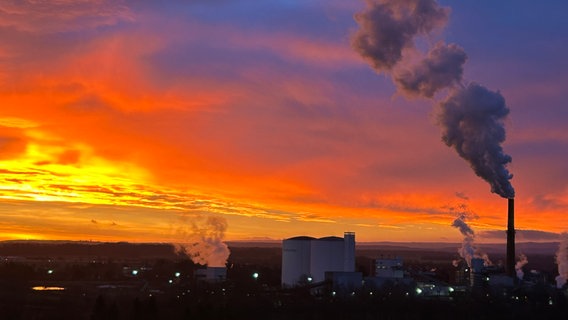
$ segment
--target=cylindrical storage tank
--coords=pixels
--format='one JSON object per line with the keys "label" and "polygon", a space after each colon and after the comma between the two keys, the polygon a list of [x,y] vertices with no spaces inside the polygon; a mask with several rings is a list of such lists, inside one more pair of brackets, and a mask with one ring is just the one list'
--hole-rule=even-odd
{"label": "cylindrical storage tank", "polygon": [[325,280],[325,272],[339,271],[343,271],[344,267],[344,239],[339,237],[327,237],[318,239],[312,241],[311,250],[311,266],[310,271],[314,282],[319,282]]}
{"label": "cylindrical storage tank", "polygon": [[349,272],[355,272],[355,232],[345,232],[344,235],[344,270],[342,271]]}
{"label": "cylindrical storage tank", "polygon": [[288,286],[288,287],[297,285],[300,281],[305,280],[310,276],[310,266],[311,242],[316,238],[302,236],[300,237],[296,237],[283,240],[282,247],[282,286]]}

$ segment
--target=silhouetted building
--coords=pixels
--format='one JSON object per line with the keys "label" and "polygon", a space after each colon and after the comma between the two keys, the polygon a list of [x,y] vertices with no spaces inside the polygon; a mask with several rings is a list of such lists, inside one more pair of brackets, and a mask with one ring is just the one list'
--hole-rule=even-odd
{"label": "silhouetted building", "polygon": [[375,276],[382,278],[403,278],[404,276],[403,263],[402,259],[397,257],[398,258],[384,259],[376,259],[375,264]]}
{"label": "silhouetted building", "polygon": [[227,271],[226,267],[208,267],[204,269],[198,269],[196,270],[194,275],[197,280],[201,280],[209,282],[218,282],[225,281],[226,279]]}

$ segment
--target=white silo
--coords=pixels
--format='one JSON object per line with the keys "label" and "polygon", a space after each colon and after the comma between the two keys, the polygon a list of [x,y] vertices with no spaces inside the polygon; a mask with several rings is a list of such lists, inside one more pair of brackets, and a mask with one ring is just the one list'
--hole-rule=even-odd
{"label": "white silo", "polygon": [[349,272],[355,272],[355,232],[345,232],[344,235],[344,270],[342,271]]}
{"label": "white silo", "polygon": [[325,238],[316,239],[311,242],[311,265],[310,272],[314,282],[325,281],[325,272],[344,271],[344,239],[339,237],[323,237]]}
{"label": "white silo", "polygon": [[307,280],[310,275],[311,242],[316,238],[301,236],[283,240],[282,249],[282,286],[294,286],[303,280]]}

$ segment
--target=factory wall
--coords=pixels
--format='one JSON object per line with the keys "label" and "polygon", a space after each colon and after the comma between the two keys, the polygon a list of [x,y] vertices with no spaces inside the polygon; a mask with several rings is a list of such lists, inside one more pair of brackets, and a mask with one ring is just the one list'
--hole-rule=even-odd
{"label": "factory wall", "polygon": [[344,271],[344,242],[342,238],[334,237],[325,237],[327,238],[316,239],[311,242],[311,249],[310,272],[314,282],[320,282],[325,280],[325,272],[330,271]]}

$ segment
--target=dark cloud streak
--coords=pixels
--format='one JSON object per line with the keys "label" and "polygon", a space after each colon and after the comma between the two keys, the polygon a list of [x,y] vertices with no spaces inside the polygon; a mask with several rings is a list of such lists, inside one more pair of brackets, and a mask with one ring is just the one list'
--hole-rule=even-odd
{"label": "dark cloud streak", "polygon": [[[557,241],[561,234],[556,233],[543,231],[539,230],[516,230],[516,236],[519,240],[532,241]],[[491,230],[489,231],[482,231],[478,233],[479,237],[489,239],[493,239],[506,240],[506,230]]]}

